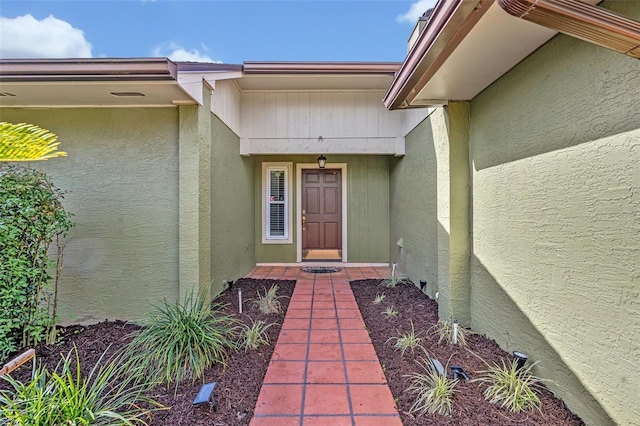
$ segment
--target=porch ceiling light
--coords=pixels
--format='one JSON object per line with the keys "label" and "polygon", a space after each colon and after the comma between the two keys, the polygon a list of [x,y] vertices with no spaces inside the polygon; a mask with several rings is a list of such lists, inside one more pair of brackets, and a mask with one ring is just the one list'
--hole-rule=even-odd
{"label": "porch ceiling light", "polygon": [[326,158],[324,155],[321,155],[317,158],[317,162],[320,169],[324,169],[326,164],[327,159]]}

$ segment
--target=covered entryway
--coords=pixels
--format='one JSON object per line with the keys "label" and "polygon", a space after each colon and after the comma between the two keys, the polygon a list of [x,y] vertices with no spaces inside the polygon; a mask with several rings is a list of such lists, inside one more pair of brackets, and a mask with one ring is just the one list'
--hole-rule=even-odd
{"label": "covered entryway", "polygon": [[325,261],[329,260],[340,261],[342,257],[342,198],[341,194],[342,174],[340,169],[303,169],[302,174],[302,208],[301,212],[302,238],[302,261]]}

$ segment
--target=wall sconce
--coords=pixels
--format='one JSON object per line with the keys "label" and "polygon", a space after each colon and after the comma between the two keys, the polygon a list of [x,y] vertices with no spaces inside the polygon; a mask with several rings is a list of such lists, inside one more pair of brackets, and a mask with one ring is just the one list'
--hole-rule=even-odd
{"label": "wall sconce", "polygon": [[324,169],[326,164],[326,160],[327,160],[325,156],[324,155],[320,155],[317,159],[317,162],[320,169]]}

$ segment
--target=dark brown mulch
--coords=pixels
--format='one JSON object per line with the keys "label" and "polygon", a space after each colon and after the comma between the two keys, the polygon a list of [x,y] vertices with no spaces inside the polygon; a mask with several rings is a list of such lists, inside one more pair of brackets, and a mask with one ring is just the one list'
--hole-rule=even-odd
{"label": "dark brown mulch", "polygon": [[[438,305],[411,283],[402,284],[394,288],[382,287],[379,280],[361,280],[350,282],[379,359],[385,370],[389,385],[398,405],[404,425],[580,425],[584,424],[577,416],[571,413],[562,401],[556,398],[546,388],[539,392],[541,410],[532,410],[516,414],[484,400],[482,392],[486,386],[479,383],[459,381],[456,387],[451,415],[445,417],[433,413],[417,418],[408,412],[414,400],[412,395],[404,390],[410,386],[410,380],[404,376],[413,372],[423,372],[415,361],[425,354],[405,352],[404,356],[393,348],[394,341],[387,341],[391,337],[411,331],[411,321],[429,355],[437,359],[443,364],[462,366],[472,379],[487,367],[472,351],[488,363],[500,363],[502,358],[511,363],[512,356],[499,348],[495,342],[479,335],[469,335],[466,349],[456,345],[451,345],[444,342],[438,343],[439,337],[429,330],[437,321]],[[397,317],[389,319],[381,313],[388,307],[392,307],[399,312]],[[385,300],[379,306],[372,303],[376,295],[385,293]]]}
{"label": "dark brown mulch", "polygon": [[[485,365],[466,350],[444,344],[438,344],[437,339],[425,333],[437,320],[437,304],[425,296],[413,285],[401,285],[394,289],[379,287],[379,280],[362,280],[351,284],[381,363],[384,367],[391,390],[398,402],[404,425],[582,425],[580,419],[569,411],[563,403],[546,390],[541,393],[542,410],[514,414],[488,403],[482,398],[480,385],[476,383],[459,383],[452,415],[445,418],[433,414],[417,419],[406,413],[412,402],[410,395],[404,392],[409,382],[402,376],[416,370],[416,365],[408,352],[403,358],[386,340],[396,334],[397,330],[408,331],[412,319],[416,331],[421,331],[430,355],[440,359],[444,365],[450,357],[449,365],[461,365],[473,376]],[[215,367],[206,371],[205,382],[216,381],[217,411],[204,411],[193,407],[192,402],[202,383],[180,385],[175,395],[173,389],[157,388],[155,398],[171,409],[153,414],[152,425],[248,425],[251,418],[274,345],[250,353],[240,352],[231,355],[226,369]],[[66,354],[76,345],[84,369],[90,369],[108,347],[109,354],[124,347],[130,338],[129,334],[140,327],[120,321],[105,322],[89,326],[72,326],[63,329],[63,340],[60,345],[37,347],[38,360],[53,368],[60,359],[60,354]],[[215,301],[228,304],[227,312],[238,315],[237,288],[241,287],[245,299],[243,321],[248,321],[248,317],[279,323],[268,330],[272,344],[276,342],[284,315],[261,315],[249,300],[275,283],[280,287],[278,294],[291,297],[294,281],[281,281],[242,279],[237,282],[231,291],[226,291]],[[491,340],[476,335],[469,338],[469,348],[489,362],[509,357]],[[381,313],[387,306],[393,306],[400,312],[397,318],[388,321]],[[25,380],[29,375],[28,365],[16,371],[12,376]],[[386,298],[380,306],[371,303],[377,294],[384,291]],[[289,297],[281,299],[285,311],[289,301]]]}
{"label": "dark brown mulch", "polygon": [[[225,369],[219,366],[206,370],[204,382],[218,382],[214,393],[218,409],[214,411],[195,408],[192,404],[202,384],[200,380],[193,384],[184,384],[179,386],[175,395],[173,387],[168,390],[163,387],[156,389],[154,399],[171,409],[153,413],[152,425],[190,426],[205,425],[248,425],[259,394],[260,388],[274,348],[294,286],[295,281],[284,281],[241,279],[234,284],[232,290],[225,291],[214,302],[228,304],[226,312],[233,314],[246,323],[250,323],[249,318],[278,324],[267,329],[272,346],[263,346],[257,351],[232,353]],[[129,334],[140,327],[120,321],[106,321],[88,326],[73,326],[62,329],[62,343],[58,345],[38,347],[36,351],[38,360],[53,369],[60,359],[61,354],[66,355],[76,345],[85,375],[110,345],[107,356],[124,347],[130,340]],[[278,295],[287,297],[280,299],[283,309],[283,314],[262,315],[252,303],[258,289],[262,295],[273,283],[279,286]],[[24,381],[30,373],[30,363],[13,373],[14,377]],[[243,300],[243,315],[239,315],[237,289],[242,288]]]}

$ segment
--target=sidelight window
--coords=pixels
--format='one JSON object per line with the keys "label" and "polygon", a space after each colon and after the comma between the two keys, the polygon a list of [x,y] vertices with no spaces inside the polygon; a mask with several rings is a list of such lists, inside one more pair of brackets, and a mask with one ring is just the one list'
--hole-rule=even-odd
{"label": "sidelight window", "polygon": [[290,224],[291,212],[290,194],[291,186],[290,182],[291,168],[291,163],[263,163],[263,243],[292,243]]}

